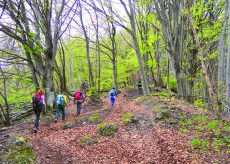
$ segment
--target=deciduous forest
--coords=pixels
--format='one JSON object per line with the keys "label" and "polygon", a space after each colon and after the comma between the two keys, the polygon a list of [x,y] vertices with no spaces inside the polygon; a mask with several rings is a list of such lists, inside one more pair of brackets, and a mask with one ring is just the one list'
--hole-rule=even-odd
{"label": "deciduous forest", "polygon": [[[224,163],[230,163],[230,28],[230,0],[0,0],[0,163],[140,163]],[[79,91],[80,99],[76,98]],[[117,91],[112,94],[112,88]]]}

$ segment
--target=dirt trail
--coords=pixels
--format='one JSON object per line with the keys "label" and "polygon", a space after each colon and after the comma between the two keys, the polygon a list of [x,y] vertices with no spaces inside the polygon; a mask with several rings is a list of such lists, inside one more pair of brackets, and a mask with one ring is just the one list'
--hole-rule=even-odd
{"label": "dirt trail", "polygon": [[[128,99],[133,96],[128,93],[120,93],[113,110],[109,105],[109,98],[103,99],[103,106],[88,107],[84,106],[80,117],[76,118],[76,106],[72,104],[68,110],[68,117],[66,121],[60,121],[56,124],[52,119],[41,123],[39,132],[36,134],[23,135],[30,139],[30,146],[35,150],[37,157],[37,163],[56,163],[54,164],[63,163],[165,163],[191,163],[193,160],[190,154],[189,154],[185,145],[187,141],[182,137],[178,135],[176,131],[170,130],[159,126],[154,120],[151,110],[147,110],[142,106],[136,104]],[[102,137],[97,134],[97,124],[91,124],[80,120],[75,126],[69,129],[62,129],[67,124],[72,123],[82,119],[95,112],[99,113],[107,110],[103,122],[109,123],[110,122],[116,122],[119,128],[117,133],[112,137]],[[136,115],[144,118],[137,126],[128,128],[121,125],[120,119],[125,112],[130,112]],[[80,139],[87,134],[91,134],[97,137],[98,143],[90,145],[85,145],[80,142]]]}

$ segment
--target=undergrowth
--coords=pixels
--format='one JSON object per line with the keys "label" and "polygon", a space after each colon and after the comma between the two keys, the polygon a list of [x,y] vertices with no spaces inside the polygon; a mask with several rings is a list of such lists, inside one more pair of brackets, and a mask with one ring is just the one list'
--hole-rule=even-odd
{"label": "undergrowth", "polygon": [[118,130],[118,125],[117,127],[116,123],[106,124],[107,123],[102,123],[98,125],[99,134],[103,136],[110,136],[114,135],[117,130]]}
{"label": "undergrowth", "polygon": [[207,116],[198,115],[191,118],[187,118],[186,114],[181,116],[181,120],[179,123],[180,128],[180,132],[185,133],[187,133],[191,131],[194,133],[194,137],[191,142],[191,147],[195,150],[196,150],[200,153],[204,153],[209,150],[211,149],[212,151],[220,153],[222,150],[226,150],[229,155],[230,151],[230,123],[228,122],[223,122],[220,120],[214,120]]}
{"label": "undergrowth", "polygon": [[13,139],[13,144],[8,147],[4,150],[3,159],[3,163],[35,163],[36,156],[32,149],[27,145],[28,140],[25,138],[19,136],[15,136]]}

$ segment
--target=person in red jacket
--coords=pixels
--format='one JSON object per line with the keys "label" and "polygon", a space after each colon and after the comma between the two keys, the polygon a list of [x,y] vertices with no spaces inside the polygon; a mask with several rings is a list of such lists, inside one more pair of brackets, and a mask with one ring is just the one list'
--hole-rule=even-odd
{"label": "person in red jacket", "polygon": [[74,96],[74,100],[77,105],[77,111],[76,112],[77,116],[79,116],[81,112],[82,105],[84,101],[83,89],[82,91],[82,89],[78,91],[77,91]]}
{"label": "person in red jacket", "polygon": [[40,114],[41,114],[43,107],[45,107],[46,106],[45,101],[45,96],[44,98],[45,92],[45,90],[43,89],[41,89],[37,91],[34,95],[32,99],[33,106],[33,110],[35,114],[34,128],[33,132],[36,133],[37,133],[37,132],[39,125]]}

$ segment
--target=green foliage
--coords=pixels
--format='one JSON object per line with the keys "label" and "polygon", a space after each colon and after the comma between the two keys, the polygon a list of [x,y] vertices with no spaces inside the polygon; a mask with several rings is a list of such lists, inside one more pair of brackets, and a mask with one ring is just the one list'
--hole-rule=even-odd
{"label": "green foliage", "polygon": [[210,118],[208,116],[196,115],[198,116],[194,116],[193,119],[193,120],[202,124],[206,123],[206,121]]}
{"label": "green foliage", "polygon": [[214,151],[219,152],[220,152],[222,147],[226,146],[226,142],[225,144],[224,140],[216,138],[215,137],[212,143],[212,146],[214,150]]}
{"label": "green foliage", "polygon": [[186,123],[182,121],[181,122],[180,120],[178,125],[181,127],[185,127]]}
{"label": "green foliage", "polygon": [[203,102],[202,100],[198,99],[194,101],[194,106],[197,107],[203,107],[207,108],[208,106],[208,104]]}
{"label": "green foliage", "polygon": [[196,138],[192,140],[191,143],[192,147],[195,148],[206,148],[207,147],[209,143],[206,139],[200,140],[197,138]]}
{"label": "green foliage", "polygon": [[[4,88],[2,80],[0,80],[0,86],[2,89],[2,90],[6,89],[7,90],[6,95],[7,100],[9,104],[17,103],[19,102],[23,102],[31,100],[32,95],[34,90],[33,83],[30,76],[28,76],[29,70],[28,68],[23,66],[19,66],[15,65],[16,66],[13,66],[5,68],[5,72],[6,72],[12,76],[6,78],[6,88]],[[0,103],[3,104],[5,103],[1,95],[0,97]],[[14,109],[10,109],[13,110],[17,110],[21,108],[16,108]]]}
{"label": "green foliage", "polygon": [[90,87],[87,93],[88,96],[95,96],[96,94],[96,90],[97,92],[96,87]]}
{"label": "green foliage", "polygon": [[[169,84],[169,89],[172,91],[176,92],[177,91],[177,87],[176,78],[175,77],[171,77],[170,75],[169,82],[168,86]],[[167,77],[164,77],[164,82],[166,85],[167,81]]]}
{"label": "green foliage", "polygon": [[100,120],[101,118],[101,116],[97,114],[91,116],[87,119],[91,122],[94,122]]}
{"label": "green foliage", "polygon": [[179,123],[180,129],[181,127],[180,131],[184,131],[185,129],[189,130],[190,128],[194,130],[195,137],[191,142],[192,147],[194,148],[198,148],[202,151],[200,152],[203,153],[202,150],[203,150],[208,147],[211,147],[215,152],[219,152],[225,149],[228,151],[230,150],[230,130],[229,126],[230,124],[227,122],[222,122],[219,120],[212,120],[207,116],[198,115],[191,118],[193,119],[183,118]]}
{"label": "green foliage", "polygon": [[122,116],[121,120],[123,124],[125,124],[130,121],[130,120],[133,116],[133,114],[129,112],[126,113],[125,112]]}
{"label": "green foliage", "polygon": [[215,59],[217,57],[218,53],[218,51],[216,51],[212,53],[209,57],[210,60]]}
{"label": "green foliage", "polygon": [[217,125],[218,127],[219,121],[217,120],[216,120],[209,122],[207,125],[208,129],[212,130],[216,129]]}
{"label": "green foliage", "polygon": [[102,123],[98,125],[99,133],[100,135],[105,136],[109,136],[114,135],[114,133],[118,130],[118,126],[114,123],[112,124],[108,124],[108,125],[104,123]]}
{"label": "green foliage", "polygon": [[153,96],[157,96],[170,97],[174,94],[171,93],[166,91],[161,91],[163,92],[155,92],[150,95]]}
{"label": "green foliage", "polygon": [[81,141],[83,144],[90,145],[96,143],[98,143],[97,139],[95,138],[90,134],[88,134],[84,135],[81,139]]}
{"label": "green foliage", "polygon": [[106,123],[102,123],[98,125],[98,129],[102,129],[106,127]]}
{"label": "green foliage", "polygon": [[201,146],[201,141],[199,139],[195,138],[196,139],[193,139],[191,143],[193,147],[197,147]]}
{"label": "green foliage", "polygon": [[13,144],[6,149],[3,154],[3,161],[7,163],[35,163],[35,158],[36,160],[35,154],[31,148],[29,148],[27,144],[28,140],[24,138],[19,136],[16,136],[12,139],[14,140],[14,144]]}

